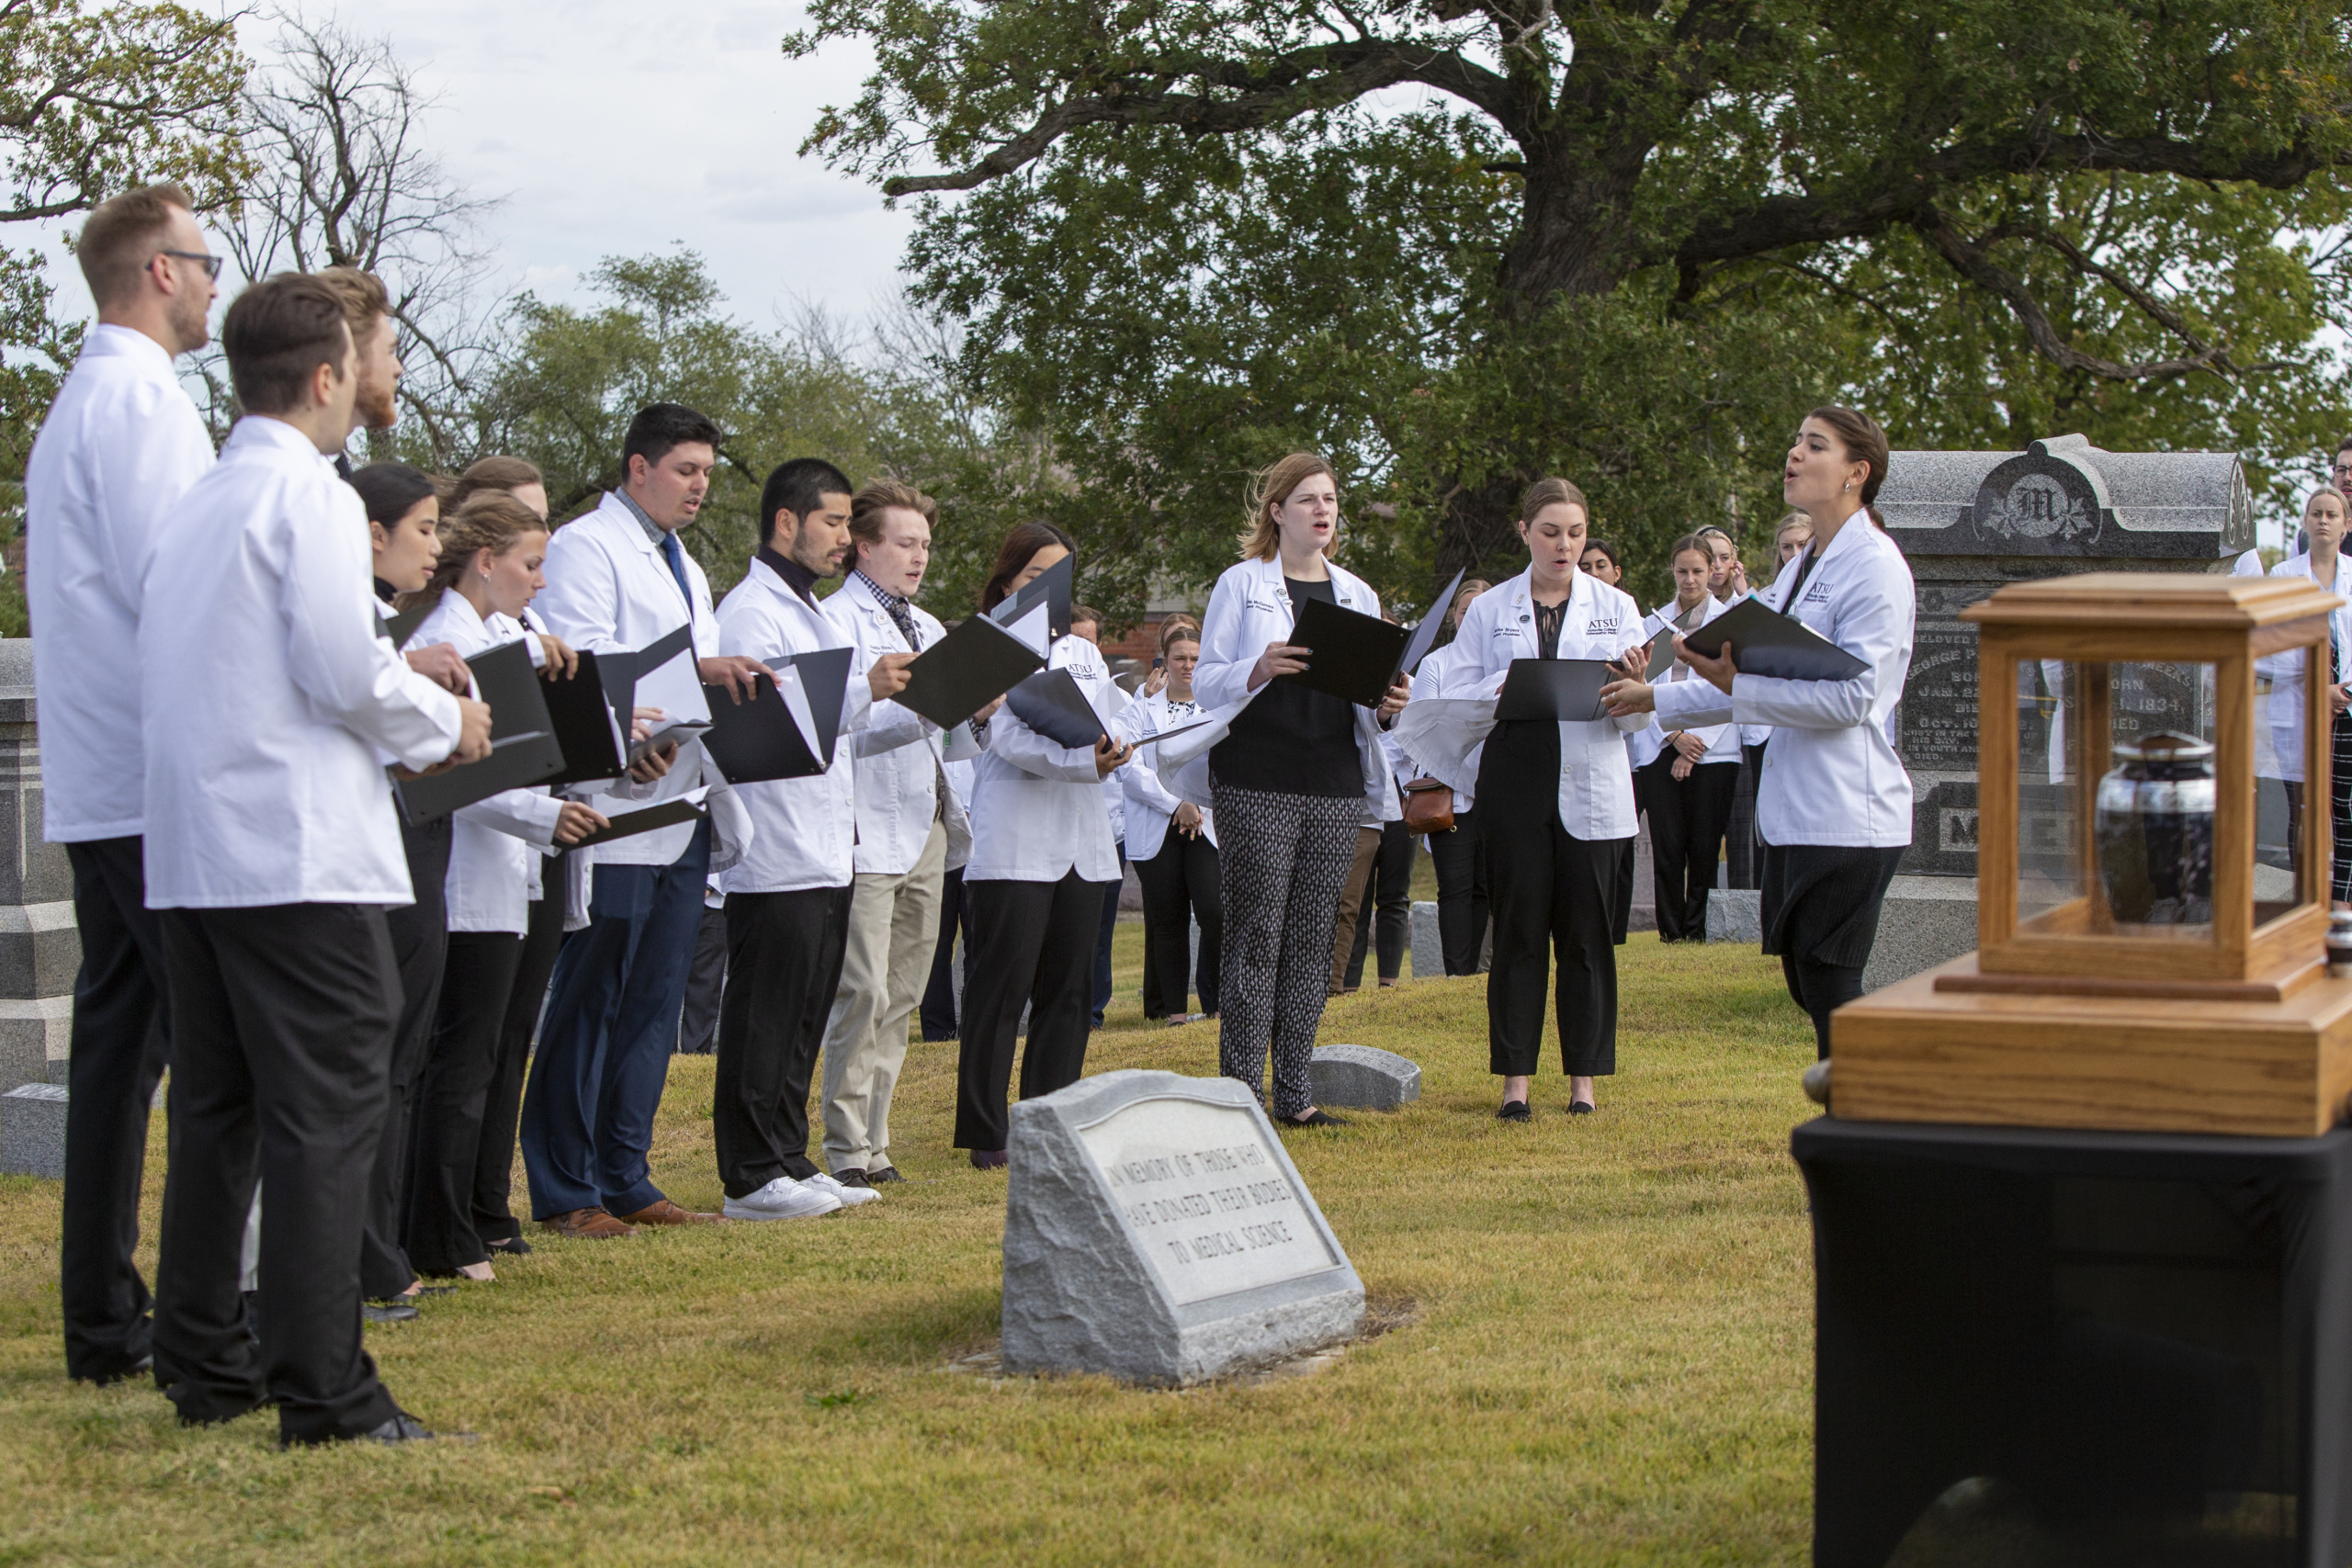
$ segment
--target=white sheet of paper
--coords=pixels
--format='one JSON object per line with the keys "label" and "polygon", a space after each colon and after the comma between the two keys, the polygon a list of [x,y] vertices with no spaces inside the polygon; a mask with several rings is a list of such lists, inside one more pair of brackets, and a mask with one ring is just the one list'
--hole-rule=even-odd
{"label": "white sheet of paper", "polygon": [[1050,637],[1049,605],[1042,600],[1006,629],[1027,644],[1041,657],[1048,656]]}
{"label": "white sheet of paper", "polygon": [[711,716],[703,691],[696,662],[690,650],[639,676],[634,693],[634,705],[660,707],[668,721],[695,720],[708,721]]}
{"label": "white sheet of paper", "polygon": [[823,756],[818,728],[814,720],[800,669],[797,664],[790,664],[775,672],[777,688],[809,752],[821,760]]}

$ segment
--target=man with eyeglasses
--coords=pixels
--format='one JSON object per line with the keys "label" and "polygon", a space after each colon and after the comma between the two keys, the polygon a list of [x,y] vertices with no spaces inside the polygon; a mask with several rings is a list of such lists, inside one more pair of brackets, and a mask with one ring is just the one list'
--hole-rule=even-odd
{"label": "man with eyeglasses", "polygon": [[183,495],[214,463],[206,427],[172,368],[175,357],[205,346],[220,259],[208,254],[187,191],[173,184],[130,190],[96,207],[80,233],[76,255],[98,310],[98,322],[58,394],[30,454],[26,486],[26,570],[44,776],[44,837],[64,845],[72,867],[82,955],[72,1025],[60,1292],[70,1376],[102,1385],[141,1371],[151,1362],[151,1296],[133,1262],[150,1104],[167,1059],[162,938],[157,916],[144,907],[144,777],[138,635],[141,580],[152,550]]}

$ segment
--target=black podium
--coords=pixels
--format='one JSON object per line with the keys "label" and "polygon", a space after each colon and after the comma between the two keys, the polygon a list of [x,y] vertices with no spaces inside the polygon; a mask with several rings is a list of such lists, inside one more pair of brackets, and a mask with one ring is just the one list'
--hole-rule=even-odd
{"label": "black podium", "polygon": [[2352,1130],[2298,1141],[1903,1124],[1821,1118],[1795,1129],[1791,1145],[1811,1191],[1817,1289],[1815,1562],[1822,1568],[1880,1568],[1950,1491],[2000,1497],[2023,1551],[2020,1562],[2345,1566],[2352,1548]]}

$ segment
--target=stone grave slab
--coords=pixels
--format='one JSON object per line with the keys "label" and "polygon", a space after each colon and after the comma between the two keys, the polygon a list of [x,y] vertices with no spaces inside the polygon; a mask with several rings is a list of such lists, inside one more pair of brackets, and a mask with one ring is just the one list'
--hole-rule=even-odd
{"label": "stone grave slab", "polygon": [[1310,1080],[1314,1101],[1318,1107],[1393,1111],[1419,1097],[1421,1073],[1417,1065],[1399,1055],[1377,1048],[1348,1044],[1315,1048],[1310,1060]]}
{"label": "stone grave slab", "polygon": [[1187,1384],[1278,1360],[1357,1335],[1364,1314],[1363,1285],[1251,1091],[1237,1080],[1122,1069],[1012,1107],[1007,1221],[1003,1245],[1002,1366],[1009,1372],[1084,1371],[1156,1386]]}
{"label": "stone grave slab", "polygon": [[63,1179],[68,1091],[63,1086],[27,1082],[0,1096],[0,1175],[22,1175]]}

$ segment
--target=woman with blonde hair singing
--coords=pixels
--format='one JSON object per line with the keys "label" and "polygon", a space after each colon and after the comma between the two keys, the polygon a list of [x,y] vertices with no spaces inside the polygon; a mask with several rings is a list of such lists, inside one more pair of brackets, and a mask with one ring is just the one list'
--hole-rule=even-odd
{"label": "woman with blonde hair singing", "polygon": [[1295,619],[1308,600],[1319,599],[1377,619],[1380,601],[1367,584],[1329,559],[1340,525],[1336,473],[1328,459],[1295,453],[1259,473],[1250,491],[1250,524],[1241,536],[1242,559],[1219,577],[1204,616],[1193,689],[1205,708],[1238,708],[1207,760],[1221,846],[1225,941],[1220,976],[1220,1069],[1261,1094],[1267,1056],[1273,1062],[1272,1114],[1291,1127],[1342,1124],[1314,1105],[1306,1068],[1329,988],[1329,945],[1307,936],[1333,931],[1361,825],[1376,825],[1402,815],[1380,734],[1403,706],[1410,683],[1400,676],[1375,710],[1280,678],[1306,671],[1310,650],[1288,641]]}

